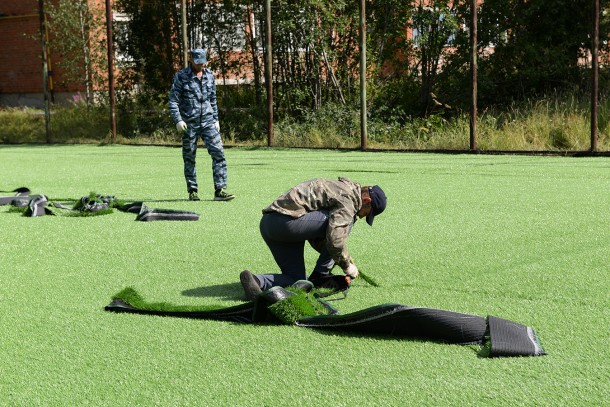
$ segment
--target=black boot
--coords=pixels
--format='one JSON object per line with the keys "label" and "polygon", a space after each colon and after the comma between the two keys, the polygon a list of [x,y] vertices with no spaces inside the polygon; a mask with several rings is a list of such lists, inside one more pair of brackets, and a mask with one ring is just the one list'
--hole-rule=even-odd
{"label": "black boot", "polygon": [[244,290],[245,294],[247,300],[250,301],[254,300],[258,295],[262,293],[262,290],[253,274],[249,270],[245,270],[240,273],[240,281]]}
{"label": "black boot", "polygon": [[314,272],[308,277],[309,281],[313,283],[315,288],[321,288],[331,290],[331,292],[320,296],[321,297],[333,294],[338,292],[345,291],[350,287],[351,281],[350,277],[345,275],[335,275],[331,273],[322,273]]}

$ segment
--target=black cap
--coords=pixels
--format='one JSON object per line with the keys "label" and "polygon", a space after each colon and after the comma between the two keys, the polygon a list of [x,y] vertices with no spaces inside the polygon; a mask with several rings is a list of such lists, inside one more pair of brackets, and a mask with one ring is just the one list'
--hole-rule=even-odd
{"label": "black cap", "polygon": [[369,193],[371,200],[371,212],[366,218],[367,223],[372,226],[374,218],[385,210],[386,206],[386,196],[383,190],[377,185],[369,187]]}

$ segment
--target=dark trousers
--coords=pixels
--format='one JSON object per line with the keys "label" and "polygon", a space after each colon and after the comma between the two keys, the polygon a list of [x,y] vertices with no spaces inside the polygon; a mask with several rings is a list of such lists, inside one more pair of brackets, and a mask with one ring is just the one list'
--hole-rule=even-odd
{"label": "dark trousers", "polygon": [[314,249],[320,253],[313,272],[329,273],[334,265],[334,261],[326,248],[326,235],[328,224],[328,211],[321,210],[308,213],[300,218],[294,218],[274,212],[263,215],[260,224],[260,232],[280,269],[282,274],[260,274],[256,275],[263,290],[269,289],[273,286],[288,286],[299,280],[307,279],[304,257],[304,250],[305,242],[308,241]]}

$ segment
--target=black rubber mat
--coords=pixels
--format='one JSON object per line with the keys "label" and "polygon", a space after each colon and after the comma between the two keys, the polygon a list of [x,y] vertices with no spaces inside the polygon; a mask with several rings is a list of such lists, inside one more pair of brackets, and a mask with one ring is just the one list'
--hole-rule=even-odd
{"label": "black rubber mat", "polygon": [[194,212],[176,210],[166,209],[156,209],[148,208],[146,205],[142,204],[139,212],[135,220],[148,222],[151,221],[168,220],[191,221],[195,221],[199,219],[200,215]]}
{"label": "black rubber mat", "polygon": [[[382,335],[396,337],[403,337],[455,344],[481,344],[486,352],[480,351],[479,356],[537,356],[546,354],[543,350],[533,329],[524,325],[491,316],[484,318],[478,316],[430,308],[415,307],[398,304],[384,304],[348,314],[340,315],[334,312],[329,315],[323,315],[304,317],[296,320],[295,325],[312,329],[329,330],[367,335]],[[221,320],[248,323],[274,322],[282,323],[270,310],[270,305],[286,300],[295,294],[279,287],[275,287],[262,293],[253,301],[237,306],[207,311],[163,311],[152,309],[137,309],[118,297],[105,307],[106,311],[187,318]]]}
{"label": "black rubber mat", "polygon": [[397,304],[384,304],[348,314],[342,315],[319,316],[302,318],[296,322],[297,325],[310,328],[339,330],[349,332],[409,337],[460,344],[482,343],[486,329],[485,318],[477,316],[436,309],[413,307]]}
{"label": "black rubber mat", "polygon": [[546,353],[543,349],[533,328],[511,321],[492,316],[488,316],[487,320],[489,327],[489,343],[490,351],[489,356],[532,356],[545,355]]}

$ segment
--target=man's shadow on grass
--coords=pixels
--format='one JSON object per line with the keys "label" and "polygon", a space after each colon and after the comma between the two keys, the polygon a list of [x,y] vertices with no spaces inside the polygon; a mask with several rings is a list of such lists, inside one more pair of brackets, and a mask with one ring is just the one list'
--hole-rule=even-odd
{"label": "man's shadow on grass", "polygon": [[231,301],[244,300],[243,290],[241,284],[237,282],[233,283],[230,283],[199,287],[185,290],[182,291],[182,295],[190,297],[208,297]]}

